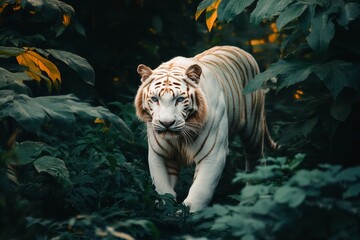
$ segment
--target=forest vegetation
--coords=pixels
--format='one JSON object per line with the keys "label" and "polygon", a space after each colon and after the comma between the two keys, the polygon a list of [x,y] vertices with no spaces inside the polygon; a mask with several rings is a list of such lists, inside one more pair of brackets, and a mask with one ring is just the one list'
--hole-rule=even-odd
{"label": "forest vegetation", "polygon": [[[0,0],[0,239],[212,239],[360,239],[360,168],[358,151],[360,146],[360,3],[356,0],[191,0],[175,1],[145,0],[100,1],[50,0]],[[243,148],[240,139],[236,137],[230,142],[230,151],[222,178],[209,207],[192,215],[181,203],[192,180],[193,167],[185,168],[177,185],[178,201],[167,195],[158,195],[152,185],[147,164],[147,144],[143,124],[135,117],[133,102],[140,80],[135,69],[141,62],[153,68],[175,56],[190,57],[215,45],[235,45],[251,53],[259,63],[261,71],[244,90],[244,94],[267,87],[266,102],[267,121],[272,136],[283,146],[276,152],[266,151],[266,155],[254,172],[245,173]]]}

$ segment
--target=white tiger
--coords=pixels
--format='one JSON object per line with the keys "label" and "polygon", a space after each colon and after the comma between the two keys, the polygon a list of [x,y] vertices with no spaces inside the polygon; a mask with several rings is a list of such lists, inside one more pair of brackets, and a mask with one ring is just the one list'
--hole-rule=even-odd
{"label": "white tiger", "polygon": [[141,77],[142,83],[137,92],[135,100],[136,113],[139,118],[147,124],[148,150],[148,158],[150,173],[157,192],[161,194],[170,193],[176,198],[174,188],[178,178],[180,166],[195,163],[196,166],[192,185],[183,203],[190,208],[190,212],[194,212],[206,207],[212,198],[215,189],[222,173],[228,151],[228,140],[230,136],[239,133],[247,154],[246,165],[246,170],[251,171],[259,158],[263,157],[264,141],[270,148],[275,149],[276,145],[269,135],[265,119],[264,104],[264,90],[259,90],[247,95],[241,94],[244,87],[259,71],[258,65],[252,56],[239,48],[230,46],[218,46],[210,49],[191,58],[177,57],[162,64],[154,70],[142,64],[138,66],[137,71]]}

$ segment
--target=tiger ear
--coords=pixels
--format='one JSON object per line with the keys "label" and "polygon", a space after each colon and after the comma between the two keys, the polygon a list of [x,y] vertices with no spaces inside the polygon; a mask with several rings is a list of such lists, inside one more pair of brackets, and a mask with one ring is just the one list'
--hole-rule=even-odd
{"label": "tiger ear", "polygon": [[141,81],[143,82],[152,74],[152,70],[147,66],[143,64],[141,64],[137,67],[137,71],[138,73],[141,77]]}
{"label": "tiger ear", "polygon": [[186,70],[186,73],[187,77],[194,81],[197,85],[198,84],[200,80],[200,75],[201,77],[202,70],[200,66],[196,64],[192,65]]}

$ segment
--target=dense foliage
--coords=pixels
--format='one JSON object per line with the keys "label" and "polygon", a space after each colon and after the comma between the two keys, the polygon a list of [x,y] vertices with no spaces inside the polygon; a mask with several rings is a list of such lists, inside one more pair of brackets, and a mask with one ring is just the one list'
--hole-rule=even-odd
{"label": "dense foliage", "polygon": [[[359,29],[360,4],[356,1],[334,0],[217,0],[164,2],[159,0],[90,2],[47,0],[0,0],[0,239],[360,239],[360,167],[357,161],[357,148],[360,144],[359,109],[360,70]],[[236,138],[232,141],[226,168],[210,207],[192,216],[181,203],[191,182],[192,167],[184,170],[178,185],[179,201],[175,203],[169,195],[159,196],[154,190],[147,167],[147,147],[143,125],[135,117],[132,100],[139,82],[135,69],[140,62],[155,68],[159,63],[177,55],[190,56],[211,46],[225,44],[237,45],[252,53],[258,61],[262,71],[246,88],[245,93],[261,88],[270,88],[267,98],[267,117],[272,134],[283,145],[278,153],[268,153],[254,173],[244,173],[242,147],[240,140]]]}

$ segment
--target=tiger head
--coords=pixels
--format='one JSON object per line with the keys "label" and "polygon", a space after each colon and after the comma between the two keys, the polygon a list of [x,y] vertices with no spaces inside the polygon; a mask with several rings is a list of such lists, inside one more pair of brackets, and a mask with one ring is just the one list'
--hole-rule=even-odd
{"label": "tiger head", "polygon": [[143,121],[151,124],[154,133],[159,135],[164,138],[169,139],[179,138],[189,142],[200,132],[206,120],[207,114],[207,102],[204,94],[199,85],[200,78],[202,71],[201,67],[196,64],[192,65],[188,68],[184,68],[180,66],[169,65],[163,64],[154,71],[142,64],[138,66],[137,71],[141,77],[142,83],[138,90],[135,100],[136,113],[139,118]]}

